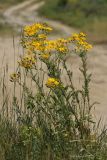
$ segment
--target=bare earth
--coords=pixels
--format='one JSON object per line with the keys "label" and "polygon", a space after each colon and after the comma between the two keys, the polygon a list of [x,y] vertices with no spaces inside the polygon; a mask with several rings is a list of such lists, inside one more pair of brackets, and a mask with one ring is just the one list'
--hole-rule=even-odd
{"label": "bare earth", "polygon": [[[97,45],[99,46],[94,46],[93,50],[89,53],[89,57],[88,62],[89,70],[92,74],[91,90],[91,96],[93,101],[96,101],[100,104],[96,106],[95,113],[94,113],[97,119],[102,118],[107,125],[106,119],[107,121],[107,46],[105,45]],[[5,17],[5,21],[15,26],[17,31],[18,28],[20,32],[21,31],[21,27],[27,24],[34,22],[42,21],[46,22],[55,28],[62,31],[62,33],[57,34],[57,36],[63,36],[68,35],[74,32],[76,32],[76,30],[56,21],[45,19],[47,18],[40,17],[38,16],[37,9],[45,2],[36,3],[35,5],[34,0],[28,0],[16,6],[14,6],[8,9],[3,13]],[[13,37],[8,37],[10,38],[4,37],[0,37],[0,67],[4,66],[2,65],[3,57],[4,57],[5,61],[9,66],[9,72],[13,72],[14,70],[14,56],[17,61],[17,59],[18,55],[23,53],[20,45],[19,42],[20,37],[15,37],[13,42]],[[75,80],[78,85],[77,86],[79,85],[79,81],[77,80],[79,77],[78,64],[80,63],[77,57],[69,57],[68,60],[69,67],[73,67]],[[56,34],[55,37],[56,38]]]}

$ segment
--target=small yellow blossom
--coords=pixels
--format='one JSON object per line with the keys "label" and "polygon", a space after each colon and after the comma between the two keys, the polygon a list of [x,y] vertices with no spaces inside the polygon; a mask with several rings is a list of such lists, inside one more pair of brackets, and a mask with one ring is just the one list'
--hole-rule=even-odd
{"label": "small yellow blossom", "polygon": [[79,34],[74,33],[72,37],[71,36],[71,40],[75,41],[79,41],[80,39],[80,38]]}
{"label": "small yellow blossom", "polygon": [[40,47],[41,46],[41,42],[37,41],[33,41],[31,45],[35,47],[36,48]]}
{"label": "small yellow blossom", "polygon": [[85,41],[83,45],[84,49],[84,50],[89,51],[87,50],[92,49],[92,45],[86,42]]}
{"label": "small yellow blossom", "polygon": [[48,78],[47,83],[46,81],[46,86],[50,88],[54,88],[59,86],[60,84],[59,80],[58,80],[55,78]]}
{"label": "small yellow blossom", "polygon": [[19,65],[27,69],[29,69],[33,68],[34,64],[35,66],[36,60],[35,55],[34,54],[30,54],[29,56],[29,54],[25,54],[21,59],[21,61],[19,61]]}
{"label": "small yellow blossom", "polygon": [[36,50],[43,51],[44,49],[44,43],[41,41],[32,41],[31,45],[35,51]]}
{"label": "small yellow blossom", "polygon": [[32,35],[36,34],[37,31],[34,25],[30,26],[25,26],[24,29],[24,34],[27,36],[34,36]]}
{"label": "small yellow blossom", "polygon": [[19,80],[20,76],[21,76],[19,72],[18,73],[14,73],[10,75],[10,81],[13,82],[17,82]]}
{"label": "small yellow blossom", "polygon": [[92,49],[92,45],[84,41],[79,41],[76,47],[77,48],[76,51],[89,51],[87,50]]}
{"label": "small yellow blossom", "polygon": [[65,53],[69,50],[64,46],[60,47],[58,47],[57,50],[58,51],[62,53]]}

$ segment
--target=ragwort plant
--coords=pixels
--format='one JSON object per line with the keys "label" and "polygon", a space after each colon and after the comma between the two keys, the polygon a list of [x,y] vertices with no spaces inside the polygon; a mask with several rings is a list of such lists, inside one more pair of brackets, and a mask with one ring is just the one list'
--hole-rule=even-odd
{"label": "ragwort plant", "polygon": [[[21,43],[24,49],[24,54],[19,58],[17,71],[10,76],[10,80],[14,85],[14,95],[12,104],[15,112],[14,125],[16,125],[17,135],[16,141],[12,143],[11,148],[9,151],[10,154],[7,159],[12,160],[16,155],[16,159],[21,160],[89,160],[107,160],[106,145],[106,130],[105,130],[100,134],[97,133],[97,128],[94,123],[91,111],[93,106],[90,102],[89,84],[91,79],[91,75],[87,71],[87,51],[93,47],[86,41],[86,35],[83,33],[74,34],[66,39],[62,38],[53,40],[49,40],[48,36],[53,29],[45,23],[37,23],[32,25],[24,27]],[[76,88],[73,82],[73,74],[71,69],[68,69],[66,57],[69,54],[74,54],[80,58],[81,62],[81,66],[80,71],[83,77],[83,83],[80,90]],[[19,100],[16,94],[17,89],[17,85],[21,87],[22,91],[23,89],[21,99]],[[27,80],[28,82],[30,78],[32,87],[28,85]],[[66,76],[67,81],[64,80],[64,76]]]}

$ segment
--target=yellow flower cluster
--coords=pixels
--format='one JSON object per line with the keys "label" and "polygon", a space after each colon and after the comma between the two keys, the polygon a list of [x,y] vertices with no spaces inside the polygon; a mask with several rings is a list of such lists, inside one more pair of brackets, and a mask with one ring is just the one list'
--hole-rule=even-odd
{"label": "yellow flower cluster", "polygon": [[73,41],[77,41],[81,40],[85,41],[86,39],[86,34],[82,32],[78,33],[80,34],[75,33],[72,35],[71,40]]}
{"label": "yellow flower cluster", "polygon": [[57,51],[63,53],[67,53],[68,49],[67,42],[68,44],[68,41],[64,39],[58,39],[56,45],[57,43],[56,49]]}
{"label": "yellow flower cluster", "polygon": [[[42,30],[48,32],[52,31],[52,28],[50,27],[46,24],[41,23],[37,23],[32,25],[26,26],[24,28],[24,35],[29,36],[33,36],[37,33]],[[43,38],[45,36],[41,35],[43,36],[39,36]]]}
{"label": "yellow flower cluster", "polygon": [[[27,50],[31,50],[36,53],[38,50],[41,54],[47,52],[49,53],[53,51],[57,51],[59,53],[67,53],[69,50],[69,46],[67,45],[71,43],[71,42],[75,43],[76,47],[75,48],[76,52],[87,51],[92,48],[92,47],[93,46],[86,42],[86,34],[85,34],[82,32],[81,32],[78,34],[73,34],[70,38],[66,39],[63,38],[52,40],[47,39],[47,30],[48,32],[52,30],[52,28],[43,23],[37,23],[32,25],[24,27],[24,35],[28,37],[27,40],[25,37],[25,47]],[[32,36],[35,35],[36,33],[36,36]],[[47,57],[46,55],[45,58]]]}
{"label": "yellow flower cluster", "polygon": [[59,86],[60,86],[60,82],[55,78],[48,78],[47,83],[46,81],[46,86],[50,88],[55,88]]}
{"label": "yellow flower cluster", "polygon": [[20,76],[21,76],[19,72],[18,73],[14,73],[10,75],[10,81],[13,82],[17,82],[19,80]]}
{"label": "yellow flower cluster", "polygon": [[[76,52],[85,52],[92,48],[92,47],[93,46],[86,42],[86,34],[82,33],[82,32],[78,34],[74,34],[70,37],[66,39],[62,38],[53,40],[49,40],[47,37],[48,33],[53,29],[46,24],[44,23],[37,23],[32,25],[26,26],[24,28],[24,35],[22,40],[22,44],[24,48],[27,53],[22,56],[19,62],[18,62],[21,67],[23,67],[28,70],[34,68],[38,57],[39,58],[44,62],[44,63],[48,61],[52,62],[51,61],[54,56],[52,56],[54,53],[60,55],[65,55],[62,53],[68,53],[69,49],[69,45],[73,42],[72,44],[73,44],[70,49],[72,49],[74,52],[74,47],[72,46],[76,46],[75,48]],[[46,85],[47,87],[52,88],[56,88],[61,86],[61,82],[57,79],[53,77],[51,77],[47,79]],[[14,74],[10,75],[10,80],[13,82],[19,81],[18,80],[21,74],[17,73],[12,73]],[[59,56],[58,56],[59,58],[61,57]],[[51,64],[50,62],[49,64]]]}
{"label": "yellow flower cluster", "polygon": [[77,46],[76,45],[76,49],[77,53],[79,51],[87,51],[92,48],[92,45],[86,42],[86,34],[85,34],[82,32],[78,33],[80,34],[73,34],[73,36],[69,38],[69,42],[70,41],[76,42]]}
{"label": "yellow flower cluster", "polygon": [[[57,53],[60,55],[63,53],[68,53],[69,49],[69,45],[72,41],[75,45],[76,52],[87,51],[93,47],[88,43],[86,41],[86,34],[85,34],[81,32],[78,34],[74,34],[69,38],[66,39],[62,38],[53,40],[49,40],[47,37],[48,32],[52,31],[52,28],[47,25],[48,24],[42,23],[37,23],[32,25],[26,26],[24,28],[24,36],[22,40],[23,47],[24,47],[27,54],[24,54],[24,56],[22,56],[20,62],[19,60],[19,65],[25,68],[26,69],[31,69],[34,67],[37,60],[36,57],[38,57],[45,62],[48,60],[51,60],[51,58],[50,58],[52,54]],[[55,78],[49,78],[46,83],[47,87],[53,88],[60,85],[60,81]],[[12,74],[14,75],[11,75],[11,80],[13,81],[19,77],[20,76],[16,74]],[[73,49],[73,44],[72,46],[72,51]]]}
{"label": "yellow flower cluster", "polygon": [[38,35],[39,38],[39,36],[43,39],[39,39],[37,38],[36,40],[36,38],[29,41],[25,41],[24,45],[27,50],[38,51],[42,52],[46,52],[46,53],[48,52],[55,51],[55,50],[60,53],[66,53],[68,51],[68,47],[67,44],[68,44],[67,40],[63,39],[50,40],[46,39],[46,36],[44,35]]}
{"label": "yellow flower cluster", "polygon": [[34,25],[30,26],[25,26],[24,30],[24,34],[27,36],[34,36],[32,35],[36,34],[37,31]]}
{"label": "yellow flower cluster", "polygon": [[29,47],[33,47],[31,48],[35,51],[39,50],[37,51],[43,51],[44,49],[44,45],[43,41],[34,40],[36,41],[32,41]]}
{"label": "yellow flower cluster", "polygon": [[83,50],[87,51],[92,48],[92,45],[84,41],[85,42],[82,41],[80,41],[78,42],[77,51],[80,50],[78,51]]}
{"label": "yellow flower cluster", "polygon": [[27,69],[30,69],[34,67],[32,66],[34,66],[36,62],[36,58],[34,54],[30,54],[30,52],[27,53],[29,54],[25,54],[21,59],[21,61],[19,61],[19,65]]}
{"label": "yellow flower cluster", "polygon": [[46,51],[50,51],[55,50],[61,53],[66,53],[68,50],[67,44],[67,40],[63,39],[59,39],[55,40],[49,40],[45,41],[45,45],[46,43],[45,48]]}

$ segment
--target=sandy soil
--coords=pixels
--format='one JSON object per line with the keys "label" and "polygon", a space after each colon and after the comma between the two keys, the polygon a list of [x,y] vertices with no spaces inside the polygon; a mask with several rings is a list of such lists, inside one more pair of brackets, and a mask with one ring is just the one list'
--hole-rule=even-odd
{"label": "sandy soil", "polygon": [[[102,117],[106,124],[107,124],[106,120],[107,118],[107,46],[105,45],[97,45],[99,46],[94,46],[93,50],[89,53],[89,57],[88,62],[89,70],[92,74],[91,91],[91,96],[93,101],[96,101],[100,103],[96,107],[96,109],[94,113],[97,119],[99,119],[101,115]],[[5,17],[5,21],[13,25],[20,31],[22,26],[36,21],[44,21],[48,23],[53,27],[58,29],[62,31],[63,34],[60,34],[63,36],[68,35],[77,31],[73,28],[71,28],[56,21],[49,20],[45,18],[41,17],[38,16],[37,10],[42,4],[43,6],[43,2],[34,4],[34,0],[30,0],[16,6],[14,6],[8,9],[3,13]],[[0,66],[2,66],[3,56],[5,60],[5,61],[9,66],[9,72],[13,72],[14,70],[14,56],[16,60],[18,56],[18,55],[23,53],[20,45],[19,44],[19,37],[15,37],[13,42],[13,37],[0,37]],[[74,73],[75,79],[76,81],[79,77],[79,73],[78,69],[79,61],[76,57],[69,57],[68,60],[69,67],[73,66]],[[79,85],[78,80],[77,83]]]}

